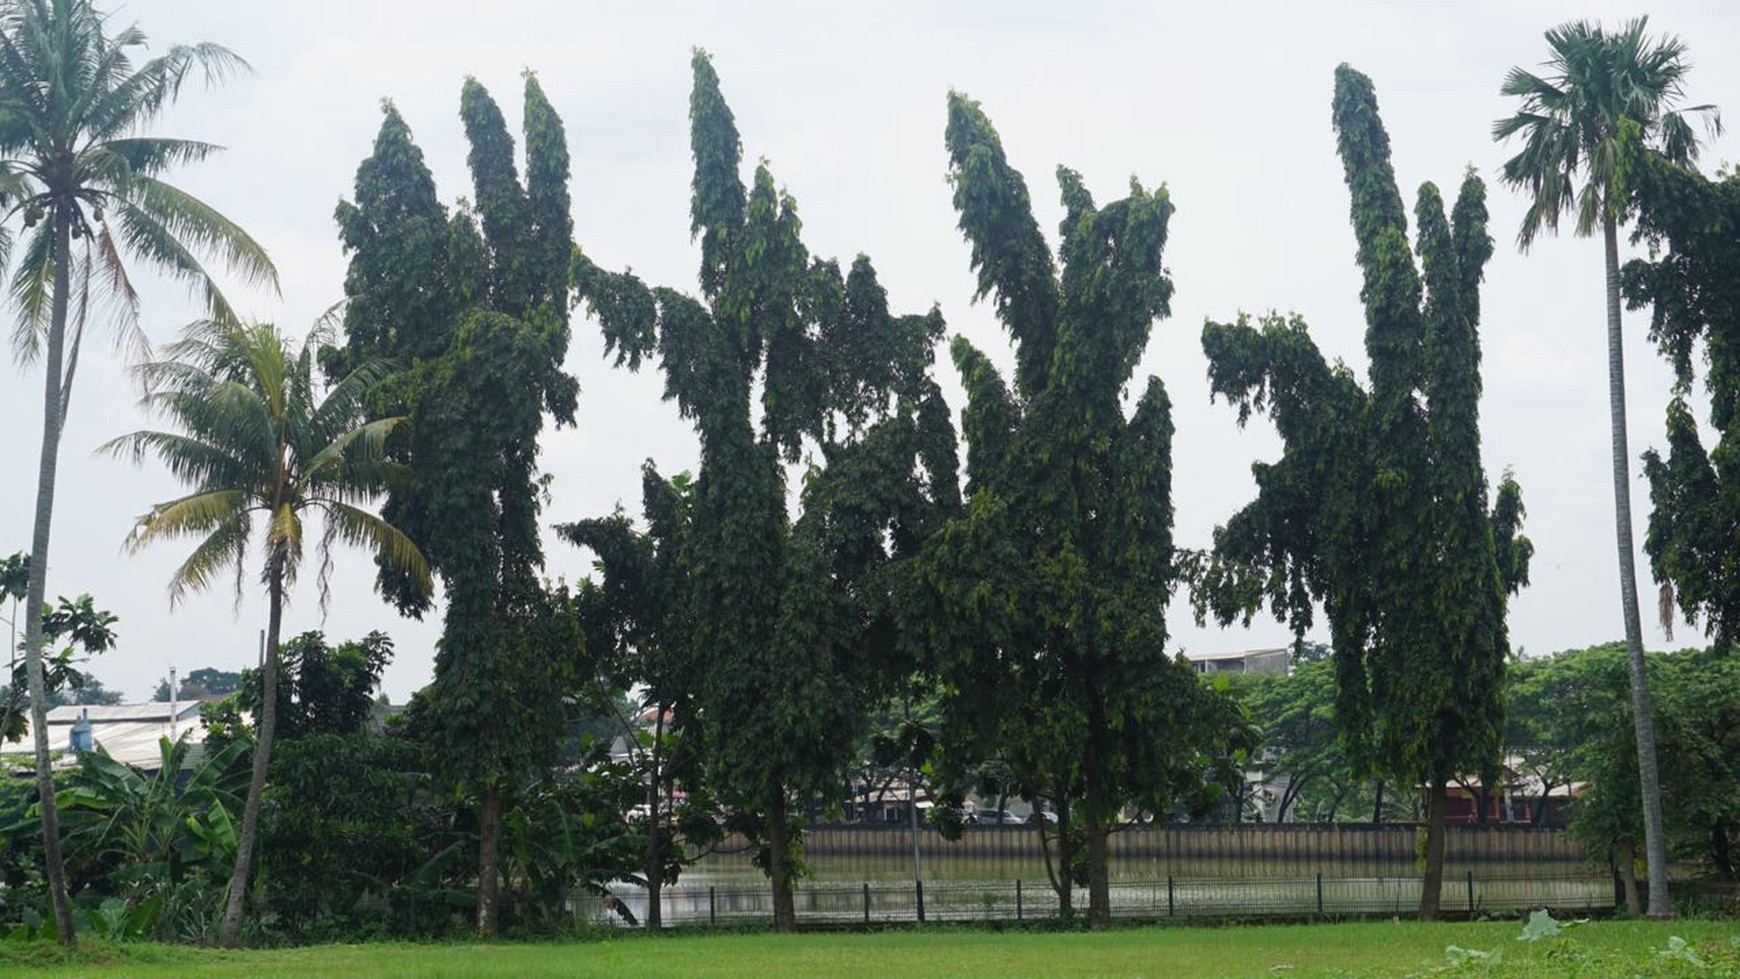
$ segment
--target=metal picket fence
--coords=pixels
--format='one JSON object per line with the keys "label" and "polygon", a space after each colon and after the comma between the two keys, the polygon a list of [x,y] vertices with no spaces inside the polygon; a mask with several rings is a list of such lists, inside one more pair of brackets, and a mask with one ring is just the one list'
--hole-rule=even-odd
{"label": "metal picket fence", "polygon": [[[1420,877],[1328,877],[1318,876],[1168,877],[1162,879],[1113,881],[1110,891],[1113,917],[1136,920],[1334,916],[1413,913],[1418,907],[1422,884]],[[930,922],[1015,922],[1055,917],[1059,912],[1059,898],[1047,882],[1015,881],[814,883],[802,886],[794,895],[799,923],[840,925]],[[1584,911],[1614,907],[1614,886],[1610,876],[1594,873],[1557,876],[1492,875],[1469,873],[1445,879],[1441,898],[1444,912],[1469,914],[1542,907],[1558,911]],[[771,892],[765,884],[758,886],[692,886],[670,888],[663,895],[662,914],[667,925],[729,925],[771,920]],[[1087,908],[1087,891],[1078,887],[1071,900],[1079,913]],[[631,892],[620,895],[634,907],[638,896],[644,908],[644,896]]]}

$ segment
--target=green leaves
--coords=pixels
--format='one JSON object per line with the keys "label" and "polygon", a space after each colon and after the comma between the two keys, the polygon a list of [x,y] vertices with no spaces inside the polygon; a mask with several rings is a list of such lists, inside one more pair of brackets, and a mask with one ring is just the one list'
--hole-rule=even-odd
{"label": "green leaves", "polygon": [[1203,569],[1198,604],[1226,624],[1264,605],[1303,636],[1320,602],[1330,621],[1337,668],[1337,718],[1357,769],[1374,769],[1410,783],[1439,780],[1496,764],[1502,723],[1501,685],[1508,648],[1504,623],[1506,596],[1526,582],[1532,545],[1518,533],[1523,513],[1517,484],[1507,474],[1490,512],[1479,442],[1478,284],[1493,247],[1486,233],[1484,187],[1473,173],[1466,175],[1449,218],[1436,186],[1422,185],[1415,208],[1422,276],[1406,246],[1406,222],[1371,81],[1345,64],[1336,70],[1333,116],[1350,195],[1366,311],[1369,394],[1343,367],[1329,368],[1297,318],[1206,325],[1203,336],[1213,393],[1234,403],[1242,425],[1256,411],[1271,416],[1286,447],[1280,461],[1254,465],[1259,496],[1216,531],[1214,554]]}
{"label": "green leaves", "polygon": [[[838,262],[813,258],[803,244],[796,204],[761,163],[747,189],[740,176],[741,142],[709,57],[696,51],[690,122],[695,168],[690,216],[703,252],[697,299],[670,288],[649,288],[632,275],[604,272],[578,252],[572,263],[573,283],[602,324],[608,353],[633,370],[655,355],[665,378],[665,393],[701,436],[701,464],[693,483],[661,480],[648,464],[644,509],[648,530],[635,530],[622,515],[566,525],[561,532],[598,553],[605,579],[594,599],[594,628],[621,655],[634,651],[633,678],[649,685],[649,700],[674,706],[689,750],[702,749],[707,778],[753,833],[761,834],[777,892],[788,894],[799,851],[786,802],[830,795],[842,778],[869,707],[913,672],[918,640],[902,598],[911,587],[906,564],[958,496],[953,428],[929,369],[943,326],[940,314],[894,315],[869,259],[859,256],[843,276]],[[784,465],[810,457],[800,519],[789,516]]]}
{"label": "green leaves", "polygon": [[[1189,668],[1166,657],[1164,607],[1176,574],[1172,541],[1170,404],[1160,380],[1149,378],[1131,419],[1124,416],[1122,398],[1156,317],[1168,314],[1172,283],[1161,262],[1173,206],[1164,187],[1149,192],[1133,180],[1127,197],[1098,207],[1075,171],[1057,170],[1065,212],[1057,263],[1037,230],[1024,177],[1007,162],[995,130],[977,103],[951,92],[946,136],[955,204],[983,296],[995,294],[998,314],[1017,346],[1014,392],[983,354],[959,337],[951,350],[969,396],[962,427],[968,442],[968,505],[926,542],[914,606],[926,623],[945,697],[945,775],[962,773],[989,752],[1002,755],[1025,794],[1051,798],[1064,819],[1073,804],[1085,818],[1089,851],[1100,848],[1118,811],[1129,803],[1162,812],[1195,797],[1213,768],[1210,756],[1238,738],[1224,698],[1199,686]],[[1109,913],[1105,891],[1095,887],[1090,899],[1096,916]]]}
{"label": "green leaves", "polygon": [[[1666,451],[1646,451],[1643,461],[1653,507],[1644,541],[1654,579],[1664,587],[1663,624],[1670,634],[1675,604],[1688,625],[1701,626],[1719,650],[1732,649],[1740,622],[1740,583],[1726,544],[1740,526],[1740,485],[1735,479],[1736,438],[1740,436],[1740,358],[1733,342],[1740,325],[1740,292],[1735,273],[1740,267],[1740,242],[1734,231],[1740,219],[1740,180],[1732,176],[1713,181],[1638,147],[1627,184],[1638,213],[1638,230],[1661,254],[1627,263],[1622,280],[1629,304],[1652,306],[1651,337],[1677,372],[1676,390],[1666,409]],[[1704,434],[1687,401],[1701,362],[1709,398],[1709,432]]]}
{"label": "green leaves", "polygon": [[306,343],[297,351],[269,325],[236,326],[213,321],[191,326],[181,341],[166,349],[167,359],[142,365],[138,372],[149,389],[144,405],[168,416],[181,432],[140,431],[109,441],[102,450],[141,462],[154,456],[193,491],[178,499],[158,504],[139,519],[127,542],[134,550],[161,538],[196,537],[198,544],[170,582],[172,600],[210,585],[225,567],[240,569],[253,534],[253,515],[263,516],[266,564],[285,585],[296,581],[304,546],[302,514],[320,510],[328,520],[323,552],[335,538],[370,545],[427,591],[430,574],[421,554],[399,530],[354,505],[380,490],[387,434],[404,419],[361,422],[364,402],[383,375],[367,364],[322,394],[313,375],[313,347]]}
{"label": "green leaves", "polygon": [[1652,39],[1646,34],[1647,17],[1638,17],[1613,32],[1590,20],[1568,22],[1546,32],[1551,73],[1544,77],[1513,67],[1501,88],[1501,94],[1519,98],[1518,113],[1493,124],[1493,139],[1503,141],[1520,136],[1523,148],[1503,165],[1503,181],[1527,193],[1531,203],[1519,231],[1519,243],[1525,250],[1542,229],[1557,231],[1562,214],[1576,210],[1576,234],[1588,237],[1603,220],[1617,220],[1626,202],[1615,193],[1623,152],[1621,134],[1627,122],[1637,128],[1636,136],[1675,164],[1690,164],[1698,156],[1698,141],[1685,116],[1702,115],[1713,135],[1720,132],[1720,119],[1713,105],[1682,107],[1684,77],[1689,70],[1684,43],[1672,35]]}

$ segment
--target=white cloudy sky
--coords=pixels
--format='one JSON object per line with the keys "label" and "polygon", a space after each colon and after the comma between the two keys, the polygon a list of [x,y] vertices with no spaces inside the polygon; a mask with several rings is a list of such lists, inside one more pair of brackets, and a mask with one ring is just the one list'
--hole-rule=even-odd
{"label": "white cloudy sky", "polygon": [[[687,236],[689,48],[710,49],[744,138],[748,166],[762,156],[799,201],[809,247],[819,255],[871,254],[898,310],[940,304],[953,330],[1010,357],[988,307],[971,304],[973,281],[944,183],[944,94],[955,87],[982,101],[1034,190],[1046,229],[1059,219],[1052,169],[1068,163],[1105,199],[1120,195],[1130,175],[1169,185],[1177,209],[1166,259],[1177,285],[1171,318],[1158,324],[1139,371],[1163,376],[1176,404],[1175,486],[1179,543],[1197,547],[1252,491],[1249,464],[1278,450],[1264,423],[1241,433],[1225,404],[1209,404],[1199,334],[1204,319],[1277,309],[1302,312],[1324,350],[1360,366],[1363,325],[1344,188],[1328,119],[1333,67],[1346,60],[1374,78],[1406,197],[1424,179],[1452,187],[1471,163],[1491,180],[1506,151],[1488,140],[1491,121],[1511,109],[1496,93],[1505,69],[1544,58],[1543,29],[1576,16],[1618,21],[1637,11],[1609,3],[919,3],[615,3],[502,0],[490,5],[373,0],[237,3],[232,0],[130,0],[115,17],[138,22],[156,43],[217,40],[249,58],[256,72],[214,91],[190,90],[158,129],[223,143],[229,152],[181,175],[181,182],[238,220],[268,247],[282,273],[282,295],[241,295],[248,313],[299,332],[340,296],[344,264],[331,215],[373,142],[382,97],[392,97],[412,126],[447,200],[469,193],[456,101],[463,77],[477,75],[517,121],[521,69],[534,68],[569,129],[577,239],[594,259],[671,285],[692,286],[696,256]],[[1494,186],[1490,202],[1499,244],[1484,290],[1485,454],[1490,474],[1513,466],[1524,488],[1537,553],[1533,585],[1512,604],[1512,643],[1536,654],[1618,636],[1599,245],[1587,240],[1547,239],[1524,258],[1510,244],[1523,202]],[[50,594],[88,591],[120,616],[121,645],[93,667],[110,686],[143,698],[170,666],[238,668],[253,661],[264,603],[223,590],[169,608],[164,583],[185,550],[171,543],[132,557],[119,548],[134,516],[177,490],[165,474],[93,456],[102,440],[145,425],[118,354],[95,346],[82,369],[61,457]],[[577,316],[568,366],[584,387],[578,429],[546,432],[543,463],[555,478],[551,522],[638,506],[638,462],[650,456],[667,472],[693,466],[696,440],[659,396],[659,379],[610,370],[593,323]],[[28,548],[40,434],[40,371],[0,364],[0,554]],[[337,638],[385,627],[400,643],[385,686],[397,701],[429,679],[437,624],[401,621],[373,595],[367,557],[341,555],[325,629]],[[1693,100],[1740,106],[1740,62],[1730,59],[1740,8],[1715,0],[1651,4],[1652,27],[1691,42]],[[1627,322],[1633,451],[1658,443],[1669,376],[1636,314]],[[1188,651],[1240,648],[1285,640],[1271,621],[1246,630],[1197,629],[1175,602],[1173,640]],[[175,287],[147,291],[143,324],[154,342],[170,339],[195,310]],[[287,633],[323,625],[310,578],[287,614]],[[547,551],[551,575],[584,575],[583,555],[553,540]],[[1640,480],[1633,490],[1639,538],[1649,505]],[[1737,155],[1730,135],[1709,150],[1710,165]]]}

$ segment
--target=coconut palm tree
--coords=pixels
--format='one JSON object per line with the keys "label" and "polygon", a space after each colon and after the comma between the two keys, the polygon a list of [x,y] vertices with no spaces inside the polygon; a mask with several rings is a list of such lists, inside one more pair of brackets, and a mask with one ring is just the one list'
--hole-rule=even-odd
{"label": "coconut palm tree", "polygon": [[1575,212],[1575,234],[1588,237],[1599,229],[1604,242],[1612,463],[1623,619],[1629,655],[1644,818],[1651,916],[1668,916],[1666,854],[1652,705],[1645,670],[1637,595],[1629,486],[1631,477],[1626,428],[1617,231],[1623,203],[1615,192],[1620,124],[1625,119],[1636,124],[1651,147],[1677,163],[1691,163],[1698,154],[1698,136],[1689,118],[1702,116],[1712,134],[1720,132],[1720,119],[1713,105],[1680,106],[1688,65],[1685,45],[1675,36],[1652,38],[1646,34],[1647,18],[1639,17],[1614,33],[1586,20],[1568,23],[1545,32],[1550,51],[1544,75],[1513,67],[1500,91],[1521,101],[1516,114],[1493,124],[1495,140],[1521,139],[1522,149],[1502,166],[1503,181],[1526,192],[1530,202],[1519,232],[1519,245],[1525,252],[1542,229],[1557,231],[1562,215]]}
{"label": "coconut palm tree", "polygon": [[171,604],[212,584],[226,569],[233,569],[239,598],[250,544],[260,529],[268,610],[261,704],[252,769],[219,941],[235,945],[257,832],[260,804],[272,747],[277,700],[276,687],[283,605],[302,568],[308,516],[319,513],[324,531],[318,538],[320,601],[325,608],[331,545],[336,541],[367,546],[384,563],[405,572],[427,592],[430,570],[409,537],[362,506],[395,479],[399,468],[385,458],[386,436],[404,421],[401,417],[365,421],[365,399],[388,372],[384,365],[364,365],[322,392],[314,359],[321,341],[330,337],[317,328],[297,351],[270,325],[196,324],[159,359],[137,368],[147,392],[143,407],[172,421],[179,432],[139,431],[108,442],[105,450],[140,461],[155,455],[191,492],[155,506],[138,520],[126,543],[133,552],[162,538],[195,537],[199,543],[171,577]]}
{"label": "coconut palm tree", "polygon": [[259,245],[218,211],[161,178],[175,165],[202,160],[218,148],[205,142],[149,136],[144,133],[191,77],[214,83],[246,65],[223,47],[209,44],[171,46],[158,57],[145,59],[146,36],[134,26],[111,33],[109,19],[87,0],[0,0],[0,200],[6,220],[23,219],[16,250],[10,235],[0,242],[0,262],[16,251],[9,292],[20,314],[11,338],[19,359],[45,364],[43,430],[25,621],[26,649],[47,872],[60,938],[74,944],[72,913],[66,890],[44,715],[41,627],[59,445],[87,320],[108,320],[123,339],[142,349],[129,262],[149,266],[186,282],[203,296],[212,317],[230,317],[231,307],[208,273],[206,262],[213,258],[247,280],[275,285],[275,270]]}

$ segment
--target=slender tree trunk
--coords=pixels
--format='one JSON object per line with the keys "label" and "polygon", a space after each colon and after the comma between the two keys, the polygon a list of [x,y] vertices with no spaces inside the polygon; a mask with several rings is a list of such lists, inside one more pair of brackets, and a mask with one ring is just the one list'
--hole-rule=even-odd
{"label": "slender tree trunk", "polygon": [[1084,816],[1086,833],[1086,852],[1089,900],[1088,924],[1091,929],[1104,929],[1111,925],[1111,911],[1109,893],[1109,827],[1096,812],[1094,807],[1090,806]]}
{"label": "slender tree trunk", "polygon": [[1643,811],[1649,894],[1648,916],[1655,918],[1672,917],[1668,902],[1667,857],[1652,698],[1648,685],[1637,594],[1630,498],[1630,458],[1628,449],[1616,221],[1610,213],[1603,220],[1606,283],[1612,458],[1615,505],[1615,522],[1620,565],[1620,589],[1629,666]]}
{"label": "slender tree trunk", "polygon": [[490,938],[497,934],[499,916],[500,874],[499,852],[502,794],[500,782],[491,781],[485,789],[480,820],[478,893],[476,927],[480,937]]}
{"label": "slender tree trunk", "polygon": [[46,685],[43,657],[43,620],[58,454],[64,418],[63,360],[69,289],[68,269],[69,231],[65,220],[55,208],[54,275],[50,322],[45,352],[44,417],[31,560],[26,601],[26,667],[35,755],[35,765],[45,852],[45,865],[59,940],[70,948],[77,944],[62,852],[47,726]]}
{"label": "slender tree trunk", "polygon": [[276,695],[284,574],[281,562],[269,558],[268,581],[269,612],[265,655],[261,677],[261,701],[248,791],[238,838],[236,859],[227,894],[226,907],[220,930],[219,942],[226,947],[237,947],[244,900],[248,888],[252,859],[255,852],[261,803],[266,783],[276,721]]}
{"label": "slender tree trunk", "polygon": [[1332,823],[1336,821],[1340,808],[1351,788],[1350,784],[1342,783],[1333,798],[1325,821]]}
{"label": "slender tree trunk", "polygon": [[1710,848],[1712,861],[1721,879],[1731,881],[1736,880],[1736,870],[1728,835],[1728,825],[1725,821],[1717,820],[1710,830]]}
{"label": "slender tree trunk", "polygon": [[1375,800],[1373,810],[1372,823],[1375,825],[1381,823],[1383,810],[1385,782],[1381,779],[1375,781]]}
{"label": "slender tree trunk", "polygon": [[1107,823],[1101,755],[1090,738],[1083,765],[1084,789],[1084,821],[1089,901],[1088,922],[1090,929],[1103,929],[1110,926],[1108,827]]}
{"label": "slender tree trunk", "polygon": [[662,835],[665,819],[661,810],[660,787],[662,756],[661,751],[664,714],[664,703],[655,702],[655,708],[658,712],[651,752],[651,770],[648,785],[648,841],[645,854],[645,872],[648,900],[645,926],[656,933],[662,926],[661,895],[663,853],[661,849]]}
{"label": "slender tree trunk", "polygon": [[1446,812],[1448,800],[1448,786],[1446,778],[1438,777],[1432,783],[1427,807],[1425,861],[1419,917],[1427,921],[1437,920],[1440,914],[1446,835]]}
{"label": "slender tree trunk", "polygon": [[1625,894],[1625,902],[1628,915],[1637,916],[1642,913],[1638,882],[1635,870],[1636,858],[1634,846],[1627,842],[1618,848],[1617,857],[1618,867]]}
{"label": "slender tree trunk", "polygon": [[796,928],[795,907],[789,863],[790,829],[784,787],[780,786],[770,795],[768,816],[768,839],[770,851],[768,869],[771,881],[773,900],[773,924],[776,932],[793,932]]}
{"label": "slender tree trunk", "polygon": [[1069,921],[1074,917],[1073,896],[1075,869],[1075,855],[1072,837],[1072,807],[1066,793],[1059,791],[1058,796],[1058,853],[1059,875],[1056,888],[1059,898],[1059,915],[1062,920]]}

